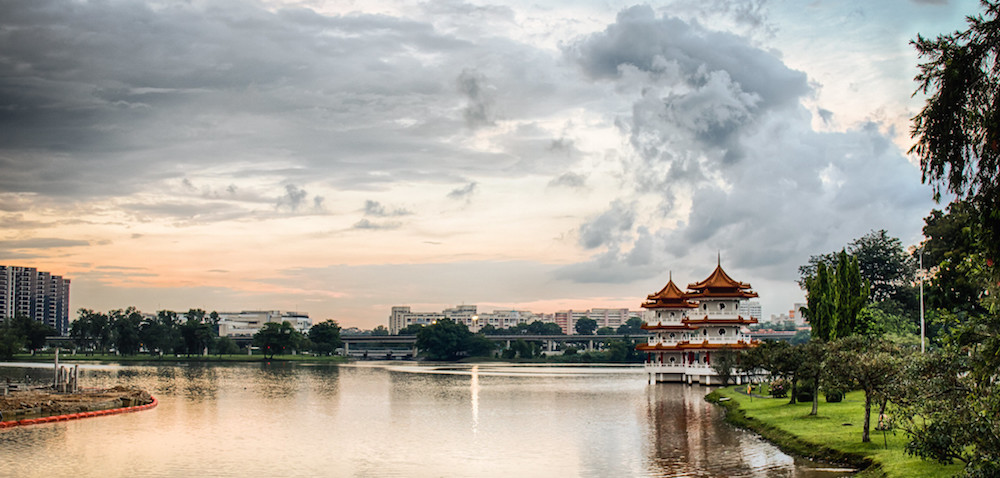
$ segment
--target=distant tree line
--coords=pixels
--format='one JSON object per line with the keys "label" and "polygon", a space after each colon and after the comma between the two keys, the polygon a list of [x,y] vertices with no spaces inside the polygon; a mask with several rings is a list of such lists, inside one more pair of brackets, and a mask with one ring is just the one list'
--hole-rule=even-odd
{"label": "distant tree line", "polygon": [[[399,335],[415,335],[417,347],[425,358],[432,360],[450,361],[466,357],[490,357],[508,359],[537,359],[545,356],[542,342],[522,339],[513,340],[508,347],[490,340],[487,336],[500,335],[564,335],[557,324],[535,321],[529,324],[523,323],[504,329],[498,329],[490,325],[484,326],[479,333],[472,333],[465,324],[445,318],[429,325],[413,324],[401,330]],[[579,349],[572,346],[565,346],[562,356],[556,360],[567,362],[641,362],[642,357],[636,352],[634,343],[629,340],[612,340],[607,342],[605,351],[578,353]],[[640,331],[641,320],[635,319],[619,328],[623,334],[633,330]]]}
{"label": "distant tree line", "polygon": [[0,358],[9,359],[22,350],[27,349],[32,352],[44,347],[47,337],[56,334],[56,330],[23,314],[16,314],[14,318],[7,320],[0,319]]}
{"label": "distant tree line", "polygon": [[[177,355],[226,354],[241,354],[241,348],[233,338],[219,335],[219,314],[198,309],[190,309],[182,314],[168,310],[158,311],[154,317],[144,316],[135,306],[122,309],[116,309],[105,313],[83,308],[78,310],[78,316],[70,325],[70,335],[75,346],[86,353],[133,355],[145,353],[155,356],[169,354]],[[340,336],[341,327],[334,321],[329,320],[311,326],[307,334],[300,333],[288,322],[264,324],[252,338],[252,343],[268,357],[294,352],[307,351],[321,355],[330,355],[343,345]],[[46,345],[46,338],[56,334],[54,329],[21,314],[13,319],[0,323],[0,358],[8,359],[22,350],[37,351]]]}

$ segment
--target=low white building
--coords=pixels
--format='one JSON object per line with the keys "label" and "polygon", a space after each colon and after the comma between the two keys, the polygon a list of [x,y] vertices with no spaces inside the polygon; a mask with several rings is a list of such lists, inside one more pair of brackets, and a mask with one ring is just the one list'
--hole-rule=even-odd
{"label": "low white building", "polygon": [[219,335],[229,337],[241,337],[252,336],[257,332],[267,323],[281,323],[285,321],[290,322],[294,329],[304,334],[307,333],[312,324],[307,313],[293,312],[284,312],[275,310],[262,311],[219,312]]}
{"label": "low white building", "polygon": [[408,326],[414,324],[429,325],[446,318],[458,323],[465,324],[471,332],[477,332],[487,325],[491,325],[498,329],[514,327],[522,323],[531,323],[535,321],[552,322],[552,318],[528,311],[509,309],[501,309],[490,312],[479,313],[477,305],[461,305],[445,309],[441,312],[413,312],[409,306],[398,306],[392,307],[389,319],[389,328],[390,334],[395,335]]}

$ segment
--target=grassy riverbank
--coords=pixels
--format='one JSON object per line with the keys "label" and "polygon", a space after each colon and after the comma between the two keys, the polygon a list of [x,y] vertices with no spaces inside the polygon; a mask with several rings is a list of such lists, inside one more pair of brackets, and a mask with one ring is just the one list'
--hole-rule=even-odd
{"label": "grassy riverbank", "polygon": [[[166,363],[224,363],[247,362],[285,362],[308,363],[345,363],[349,361],[347,357],[333,356],[299,355],[278,355],[270,360],[261,355],[234,354],[230,355],[210,355],[206,356],[196,355],[187,356],[183,355],[176,356],[172,355],[154,356],[143,354],[129,356],[109,354],[74,354],[61,352],[59,357],[61,362],[101,362]],[[54,353],[37,353],[33,354],[16,354],[11,361],[26,362],[54,362]]]}
{"label": "grassy riverbank", "polygon": [[788,399],[756,398],[736,391],[736,387],[727,387],[710,393],[705,399],[723,406],[727,409],[727,421],[737,426],[755,431],[787,452],[820,460],[846,464],[865,471],[858,476],[877,477],[950,477],[962,470],[960,465],[956,464],[947,466],[907,455],[903,450],[908,438],[903,430],[890,431],[885,434],[874,429],[877,422],[877,415],[872,418],[871,443],[861,443],[864,412],[864,392],[848,393],[842,403],[828,403],[821,399],[817,416],[809,416],[812,402],[788,405]]}

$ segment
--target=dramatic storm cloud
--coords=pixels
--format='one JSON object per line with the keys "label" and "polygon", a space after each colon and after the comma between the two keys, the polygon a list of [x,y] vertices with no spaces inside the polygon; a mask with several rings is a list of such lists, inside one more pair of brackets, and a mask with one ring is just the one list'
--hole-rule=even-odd
{"label": "dramatic storm cloud", "polygon": [[917,240],[922,217],[933,207],[916,167],[905,158],[907,124],[921,98],[910,98],[916,58],[907,40],[954,29],[977,8],[975,2],[894,1],[862,6],[723,0],[637,5],[598,2],[412,3],[389,0],[365,4],[280,1],[0,1],[0,258],[10,264],[34,266],[73,278],[72,308],[294,309],[368,328],[383,323],[392,304],[434,309],[463,302],[554,312],[557,308],[636,307],[645,295],[659,289],[670,269],[679,282],[701,280],[720,253],[726,270],[759,288],[766,312],[780,313],[802,297],[794,282],[797,267],[812,254],[828,252],[873,229],[886,229],[909,244]]}

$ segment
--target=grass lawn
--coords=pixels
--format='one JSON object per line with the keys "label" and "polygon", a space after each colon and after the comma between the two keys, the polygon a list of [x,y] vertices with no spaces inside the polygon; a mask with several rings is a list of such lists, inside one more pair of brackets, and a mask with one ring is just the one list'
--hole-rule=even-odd
{"label": "grass lawn", "polygon": [[738,426],[750,428],[789,452],[821,459],[847,463],[863,468],[870,463],[875,465],[860,476],[915,477],[949,477],[961,471],[962,464],[944,465],[907,455],[903,449],[908,440],[904,431],[897,429],[896,433],[876,431],[878,408],[872,407],[871,443],[862,443],[864,412],[864,395],[861,391],[848,393],[841,403],[827,403],[821,396],[817,416],[809,416],[812,402],[789,405],[788,398],[780,399],[749,397],[744,393],[737,392],[735,387],[726,387],[709,394],[710,402],[726,396],[731,400],[718,402],[727,408],[727,419]]}
{"label": "grass lawn", "polygon": [[[142,354],[126,356],[110,354],[95,354],[89,355],[82,353],[73,354],[62,351],[59,356],[60,362],[79,362],[84,361],[107,362],[175,363],[180,362],[204,363],[239,362],[288,362],[311,363],[345,363],[349,361],[346,357],[336,356],[294,355],[277,355],[272,359],[266,359],[263,355],[257,354],[251,356],[246,354],[220,355],[211,355],[205,356],[197,355],[185,356],[165,355],[161,357]],[[54,358],[54,353],[37,353],[33,354],[15,354],[13,361],[32,362],[52,362]]]}

